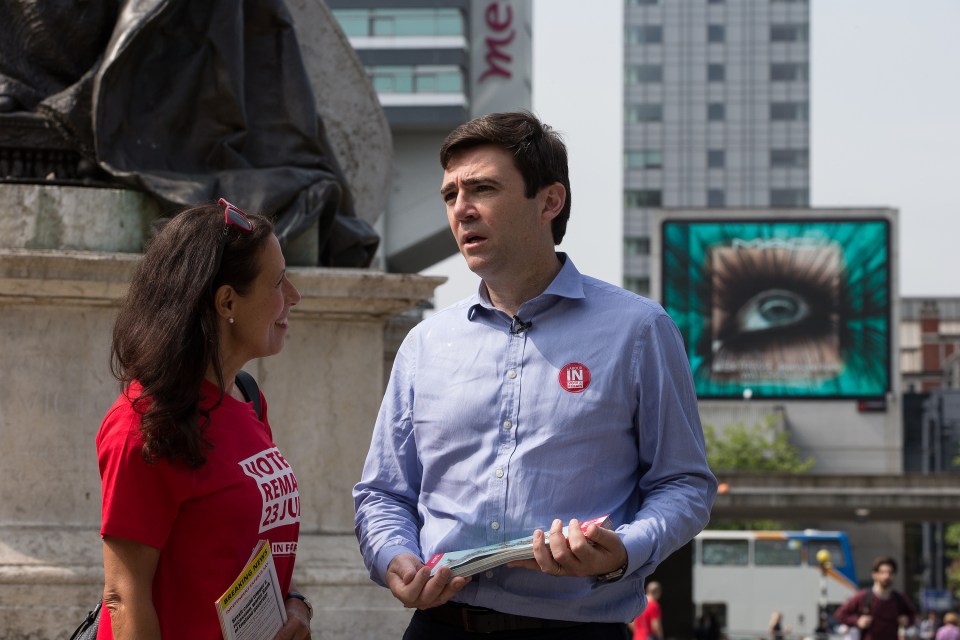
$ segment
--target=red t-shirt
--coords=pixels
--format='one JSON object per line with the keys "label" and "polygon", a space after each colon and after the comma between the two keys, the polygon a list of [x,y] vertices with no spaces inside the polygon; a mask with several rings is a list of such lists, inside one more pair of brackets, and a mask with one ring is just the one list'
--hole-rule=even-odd
{"label": "red t-shirt", "polygon": [[[282,591],[288,591],[295,561],[300,521],[300,501],[297,482],[290,466],[275,446],[263,401],[263,421],[258,420],[251,404],[226,396],[211,413],[206,435],[214,448],[205,452],[208,461],[198,470],[164,460],[148,465],[141,456],[140,416],[133,410],[130,400],[140,394],[140,385],[136,383],[113,404],[103,421],[97,439],[103,501],[101,535],[129,539],[161,550],[153,584],[153,599],[164,638],[190,637],[200,640],[222,638],[214,603],[241,571],[259,539],[269,539]],[[201,406],[212,406],[219,396],[219,388],[205,381],[201,390]],[[108,614],[102,615],[98,640],[113,640]]]}
{"label": "red t-shirt", "polygon": [[646,607],[636,619],[634,625],[634,640],[646,640],[653,636],[652,621],[661,619],[661,608],[658,602],[648,597]]}

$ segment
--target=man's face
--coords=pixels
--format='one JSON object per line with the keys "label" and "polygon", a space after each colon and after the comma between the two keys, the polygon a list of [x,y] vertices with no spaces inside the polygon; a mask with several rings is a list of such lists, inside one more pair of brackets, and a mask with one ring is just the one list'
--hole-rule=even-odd
{"label": "man's face", "polygon": [[892,587],[895,572],[891,566],[887,564],[881,564],[872,574],[872,578],[875,584],[882,589],[886,590]]}
{"label": "man's face", "polygon": [[470,269],[487,280],[502,274],[520,276],[525,273],[532,260],[538,259],[544,246],[553,249],[550,222],[556,214],[545,213],[545,188],[532,198],[526,198],[524,181],[508,152],[494,144],[464,149],[452,156],[442,178],[441,196],[445,204],[449,224],[458,246]]}

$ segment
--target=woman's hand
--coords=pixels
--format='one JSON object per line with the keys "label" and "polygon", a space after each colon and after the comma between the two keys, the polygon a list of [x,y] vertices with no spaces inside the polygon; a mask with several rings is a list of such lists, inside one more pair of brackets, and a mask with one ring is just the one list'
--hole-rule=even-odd
{"label": "woman's hand", "polygon": [[305,603],[297,598],[288,598],[285,602],[285,606],[288,619],[284,626],[278,633],[275,640],[308,640],[311,638],[310,619],[310,612]]}

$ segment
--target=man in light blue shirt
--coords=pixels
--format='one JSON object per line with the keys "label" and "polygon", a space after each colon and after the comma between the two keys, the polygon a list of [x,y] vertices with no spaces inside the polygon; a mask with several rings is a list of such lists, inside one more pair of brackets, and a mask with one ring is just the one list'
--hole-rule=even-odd
{"label": "man in light blue shirt", "polygon": [[[389,589],[406,607],[417,608],[404,639],[493,637],[619,639],[644,606],[644,580],[664,558],[694,537],[707,524],[717,484],[708,466],[689,366],[677,328],[657,303],[579,273],[570,257],[557,252],[571,208],[566,149],[557,133],[527,112],[487,115],[460,126],[448,136],[440,152],[444,172],[441,190],[452,232],[470,269],[483,279],[477,294],[422,321],[405,339],[396,358],[361,479],[354,489],[357,537],[371,578]],[[464,579],[443,568],[432,576],[422,560],[435,554],[508,541],[532,534],[535,559],[509,564]],[[581,532],[579,520],[610,514],[613,530],[591,525]],[[569,523],[567,539],[560,532]]]}

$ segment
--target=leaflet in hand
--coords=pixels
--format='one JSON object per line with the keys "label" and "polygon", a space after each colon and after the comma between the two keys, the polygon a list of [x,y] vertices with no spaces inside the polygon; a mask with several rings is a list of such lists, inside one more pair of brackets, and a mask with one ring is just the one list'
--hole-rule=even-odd
{"label": "leaflet in hand", "polygon": [[283,626],[287,619],[285,605],[272,555],[269,540],[259,540],[247,564],[230,587],[215,603],[223,634],[224,640],[272,640]]}
{"label": "leaflet in hand", "polygon": [[[509,541],[471,549],[435,554],[425,564],[431,568],[431,575],[435,575],[441,567],[450,567],[453,576],[469,576],[512,561],[530,559],[534,557],[533,548],[533,535]],[[590,523],[608,529],[613,526],[608,515],[580,522],[580,527],[585,533]],[[568,527],[564,526],[562,533],[565,538],[568,532]],[[549,545],[549,532],[545,531],[546,541]]]}

